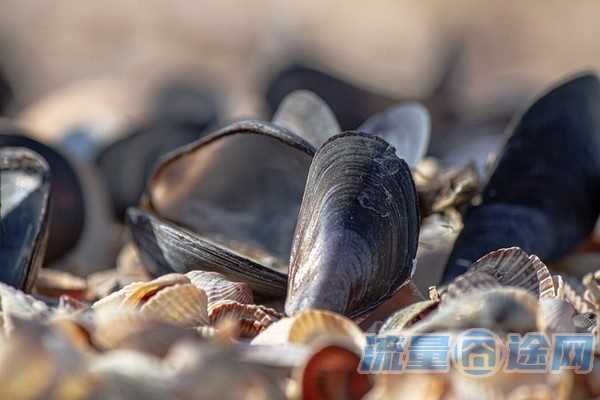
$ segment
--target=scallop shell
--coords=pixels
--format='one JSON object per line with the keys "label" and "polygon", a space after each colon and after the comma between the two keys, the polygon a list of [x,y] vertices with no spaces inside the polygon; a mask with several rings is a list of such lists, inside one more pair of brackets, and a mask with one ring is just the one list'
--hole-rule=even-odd
{"label": "scallop shell", "polygon": [[198,339],[197,335],[192,331],[179,326],[151,319],[145,315],[136,312],[126,311],[103,310],[94,314],[93,328],[91,332],[92,343],[99,348],[104,350],[125,349],[135,350],[161,357],[166,355],[174,343],[183,340],[191,340]]}
{"label": "scallop shell", "polygon": [[325,309],[356,318],[370,311],[390,297],[413,273],[416,254],[419,228],[419,218],[416,194],[410,171],[406,163],[396,157],[393,147],[378,137],[354,132],[349,132],[332,137],[320,148],[312,162],[296,230],[291,259],[289,281],[285,309],[289,316],[306,309]]}
{"label": "scallop shell", "polygon": [[[37,153],[22,147],[0,147],[0,183],[1,187],[0,196],[0,281],[28,292],[32,290],[38,271],[42,264],[45,256],[49,227],[49,202],[51,187],[51,181],[49,167],[45,160]],[[5,135],[0,135],[0,144],[4,143],[6,139]]]}
{"label": "scallop shell", "polygon": [[353,321],[338,314],[322,310],[305,310],[292,317],[284,318],[272,324],[254,339],[251,344],[275,345],[288,343],[297,344],[309,344],[318,339],[333,339],[338,338],[350,341],[360,349],[363,348],[366,342],[365,336],[360,328]]}
{"label": "scallop shell", "polygon": [[188,282],[187,284],[177,284],[163,288],[159,291],[141,306],[140,310],[142,314],[152,318],[186,327],[191,327],[203,325],[207,325],[209,321],[207,309],[207,298],[205,293]]}
{"label": "scallop shell", "polygon": [[575,313],[575,309],[566,301],[556,298],[545,298],[540,300],[538,310],[538,330],[550,334],[548,335],[563,333],[576,333],[576,327],[573,320]]}
{"label": "scallop shell", "polygon": [[273,118],[273,123],[288,129],[303,138],[310,143],[316,148],[320,147],[328,138],[342,131],[341,130],[335,116],[327,104],[313,92],[306,90],[296,90],[287,95],[282,101],[278,109]]}
{"label": "scallop shell", "polygon": [[120,290],[109,295],[94,303],[92,307],[95,311],[104,308],[135,308],[141,306],[143,302],[155,295],[156,293],[164,288],[178,284],[183,284],[190,283],[188,278],[181,274],[166,274],[154,280],[146,282],[134,282],[124,287]]}
{"label": "scallop shell", "polygon": [[199,271],[191,271],[186,274],[192,284],[206,293],[208,299],[209,309],[211,304],[222,301],[229,300],[244,304],[250,304],[254,303],[252,291],[247,283],[241,282],[233,282],[226,279],[225,276],[217,272]]}
{"label": "scallop shell", "polygon": [[596,271],[595,273],[589,273],[585,275],[582,281],[585,287],[585,291],[583,297],[586,301],[592,305],[597,309],[600,309],[600,271]]}
{"label": "scallop shell", "polygon": [[548,269],[537,256],[530,256],[518,247],[497,250],[487,254],[472,265],[467,272],[459,276],[450,284],[442,295],[442,300],[459,297],[466,293],[479,290],[485,290],[497,286],[509,286],[522,288],[530,291],[540,298],[555,297],[556,293],[553,279]]}
{"label": "scallop shell", "polygon": [[236,301],[228,300],[224,300],[211,304],[208,309],[209,321],[211,326],[215,326],[221,321],[228,318],[239,322],[240,326],[240,336],[247,338],[254,337],[273,323],[281,319],[283,315],[275,310],[264,306],[251,304],[243,304]]}

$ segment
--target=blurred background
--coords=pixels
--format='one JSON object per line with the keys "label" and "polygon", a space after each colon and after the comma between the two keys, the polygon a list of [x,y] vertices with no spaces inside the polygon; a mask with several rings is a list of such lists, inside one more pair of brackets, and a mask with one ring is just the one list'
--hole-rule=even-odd
{"label": "blurred background", "polygon": [[[106,104],[133,118],[140,104],[130,104],[124,97],[137,95],[169,79],[180,79],[212,89],[222,97],[224,111],[229,118],[266,112],[260,93],[276,72],[292,61],[311,65],[363,87],[394,98],[429,98],[452,62],[447,91],[449,106],[467,120],[487,119],[492,108],[519,104],[550,82],[579,69],[597,67],[600,63],[600,3],[594,0],[569,2],[533,0],[525,2],[445,0],[414,1],[406,0],[373,1],[307,0],[298,2],[267,0],[186,1],[182,0],[107,0],[102,2],[54,0],[3,0],[0,4],[0,66],[15,95],[9,113],[16,114],[54,91],[88,83],[86,87],[113,95],[124,104]],[[105,87],[97,83],[104,80]]]}
{"label": "blurred background", "polygon": [[[500,143],[509,120],[548,85],[573,73],[600,67],[600,2],[539,0],[523,2],[456,0],[385,0],[375,1],[307,0],[299,1],[265,0],[241,1],[134,0],[76,1],[0,0],[0,115],[13,118],[37,139],[61,147],[70,157],[95,162],[109,187],[113,214],[121,219],[126,207],[137,202],[148,173],[159,155],[197,138],[214,127],[242,117],[269,118],[283,97],[294,89],[307,88],[316,92],[330,104],[343,129],[354,129],[369,116],[397,102],[419,99],[431,113],[432,133],[430,153],[449,165],[461,165],[474,158],[481,168]],[[86,214],[103,212],[98,195],[87,195]],[[144,140],[132,140],[107,156],[105,149],[116,140],[137,135]],[[88,253],[107,252],[98,240],[84,240]],[[86,193],[98,187],[89,177],[83,180]],[[107,221],[106,216],[86,216],[86,221]],[[119,160],[131,160],[126,172]],[[126,175],[119,182],[111,177]],[[139,163],[132,159],[140,152]],[[82,168],[78,174],[92,173]]]}

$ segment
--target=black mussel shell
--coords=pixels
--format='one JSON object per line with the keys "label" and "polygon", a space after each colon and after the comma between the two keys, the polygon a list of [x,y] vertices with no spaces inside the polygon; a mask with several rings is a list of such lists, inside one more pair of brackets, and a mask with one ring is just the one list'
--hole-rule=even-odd
{"label": "black mussel shell", "polygon": [[127,208],[138,204],[146,183],[156,162],[163,156],[170,152],[199,139],[207,133],[207,129],[217,123],[217,103],[209,92],[193,90],[189,87],[181,85],[167,88],[160,95],[156,110],[151,119],[144,124],[134,127],[125,135],[102,150],[95,161],[104,179],[112,201],[114,213],[119,219],[123,219]]}
{"label": "black mussel shell", "polygon": [[[171,224],[172,229],[186,230],[197,237],[194,246],[207,248],[192,252],[184,246],[180,249],[172,249],[178,243],[150,245],[137,231],[146,229],[137,225],[140,220],[129,217],[128,221],[140,251],[148,259],[156,258],[153,264],[162,266],[149,272],[157,275],[166,272],[166,267],[175,272],[181,270],[177,255],[169,256],[165,252],[188,252],[190,257],[197,257],[197,261],[185,263],[192,269],[204,268],[227,274],[232,270],[248,278],[237,280],[254,283],[257,275],[265,275],[262,281],[271,281],[265,288],[255,285],[259,293],[269,296],[285,293],[286,275],[294,231],[311,160],[314,153],[313,147],[291,131],[273,124],[257,121],[242,121],[230,125],[203,139],[187,146],[163,159],[149,180],[143,202],[144,208],[155,216]],[[156,246],[162,249],[162,253],[156,251]]]}
{"label": "black mussel shell", "polygon": [[50,192],[50,178],[48,164],[41,156],[25,148],[13,147],[1,147],[0,152],[0,281],[27,292],[32,289],[38,271],[43,261],[48,231],[48,207]]}
{"label": "black mussel shell", "polygon": [[419,230],[419,216],[416,192],[408,164],[396,156],[395,149],[385,141],[375,136],[356,132],[347,132],[333,137],[320,148],[312,162],[296,230],[291,260],[285,312],[291,315],[308,308],[326,309],[353,317],[359,316],[372,309],[394,294],[397,289],[410,278],[414,268]]}
{"label": "black mussel shell", "polygon": [[396,150],[396,154],[399,158],[404,159],[411,168],[415,168],[417,164],[425,155],[429,146],[430,132],[430,118],[427,109],[418,103],[404,103],[390,108],[379,114],[372,116],[358,128],[359,131],[376,135],[382,138],[392,145]]}
{"label": "black mussel shell", "polygon": [[47,163],[51,172],[51,193],[50,216],[52,223],[50,228],[48,245],[46,251],[45,262],[50,263],[65,255],[76,246],[82,233],[85,221],[85,203],[81,181],[72,163],[60,152],[46,145],[25,136],[25,132],[18,128],[8,121],[0,120],[0,147],[15,146],[27,148],[41,155]]}
{"label": "black mussel shell", "polygon": [[254,292],[265,297],[280,297],[285,294],[287,275],[265,266],[236,252],[229,247],[225,247],[201,236],[166,221],[140,209],[132,207],[128,210],[127,217],[132,233],[140,252],[144,266],[155,276],[175,272],[184,273],[191,270],[217,271],[232,281],[241,281],[247,283]]}
{"label": "black mussel shell", "polygon": [[481,204],[469,210],[464,223],[464,228],[457,240],[446,270],[444,280],[448,281],[464,272],[473,261],[494,249],[517,246],[548,261],[555,260],[567,254],[588,237],[593,229],[600,212],[600,81],[593,73],[578,76],[559,85],[540,97],[516,121],[483,192]]}
{"label": "black mussel shell", "polygon": [[394,104],[394,100],[356,86],[351,83],[317,69],[309,67],[299,63],[295,63],[286,67],[277,74],[268,85],[265,91],[266,101],[271,110],[276,110],[287,95],[296,90],[308,90],[315,93],[329,105],[338,119],[342,130],[356,129],[361,123],[374,114]]}

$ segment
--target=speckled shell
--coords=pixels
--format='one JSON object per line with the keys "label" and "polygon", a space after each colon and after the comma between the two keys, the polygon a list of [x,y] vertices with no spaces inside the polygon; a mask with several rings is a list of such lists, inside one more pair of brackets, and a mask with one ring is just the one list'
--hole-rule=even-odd
{"label": "speckled shell", "polygon": [[310,308],[329,310],[355,318],[373,309],[391,296],[413,274],[419,230],[419,217],[416,194],[409,167],[397,157],[392,146],[378,137],[354,132],[347,132],[330,138],[318,151],[311,166],[294,239],[285,311],[289,316]]}
{"label": "speckled shell", "polygon": [[340,315],[328,311],[318,310],[306,310],[292,317],[284,318],[272,324],[260,334],[251,342],[254,344],[273,345],[286,343],[299,344],[309,344],[314,341],[328,338],[332,339],[336,338],[349,341],[359,348],[363,348],[366,341],[365,336],[361,329],[352,321]]}
{"label": "speckled shell", "polygon": [[270,325],[283,317],[282,314],[271,308],[253,304],[245,304],[230,300],[223,300],[210,305],[208,310],[209,314],[209,321],[211,326],[217,325],[222,320],[230,318],[239,323],[240,335],[242,337],[249,338],[254,337],[265,329]]}
{"label": "speckled shell", "polygon": [[192,284],[205,292],[207,296],[209,305],[222,301],[229,300],[244,304],[250,304],[254,303],[252,291],[248,284],[243,282],[234,282],[227,280],[225,276],[217,272],[199,271],[191,271],[186,274]]}

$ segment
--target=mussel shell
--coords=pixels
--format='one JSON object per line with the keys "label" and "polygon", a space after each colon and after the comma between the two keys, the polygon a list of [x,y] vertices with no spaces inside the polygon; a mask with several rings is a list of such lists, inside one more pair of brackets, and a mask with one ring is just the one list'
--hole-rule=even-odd
{"label": "mussel shell", "polygon": [[146,207],[157,215],[194,232],[214,242],[221,243],[224,248],[232,247],[232,243],[239,243],[237,251],[251,258],[256,254],[263,254],[265,258],[272,258],[272,264],[286,267],[289,259],[292,240],[309,167],[314,150],[310,144],[288,130],[269,123],[254,121],[243,121],[230,125],[199,141],[189,145],[165,158],[156,169],[149,182],[146,193]]}
{"label": "mussel shell", "polygon": [[0,281],[27,292],[31,290],[44,258],[48,233],[50,185],[50,174],[47,162],[38,154],[25,148],[11,147],[1,147],[0,152]]}
{"label": "mussel shell", "polygon": [[424,156],[428,149],[430,136],[430,124],[429,115],[426,109],[420,103],[406,103],[389,108],[382,113],[372,116],[358,128],[359,131],[372,134],[379,136],[395,147],[397,157],[404,159],[411,168],[415,168],[418,163]]}
{"label": "mussel shell", "polygon": [[405,162],[397,158],[393,147],[376,136],[354,132],[334,136],[319,149],[312,162],[296,230],[291,260],[289,285],[285,308],[287,314],[291,315],[308,308],[324,309],[355,317],[374,308],[392,295],[412,275],[416,254],[419,229],[419,216],[416,193],[410,170]]}
{"label": "mussel shell", "polygon": [[445,275],[446,281],[465,271],[466,265],[488,252],[498,248],[518,246],[544,260],[551,261],[564,256],[589,237],[600,212],[600,120],[600,82],[594,74],[583,74],[558,85],[542,96],[521,115],[510,129],[511,135],[508,139],[483,192],[481,205],[469,211],[465,220],[464,229],[457,241]]}
{"label": "mussel shell", "polygon": [[83,231],[85,220],[85,204],[83,192],[79,176],[71,162],[58,151],[48,146],[27,137],[24,132],[8,121],[0,120],[0,147],[9,146],[15,146],[27,148],[41,155],[48,165],[51,172],[50,180],[51,184],[50,188],[51,192],[50,217],[52,221],[50,228],[48,245],[46,251],[46,262],[49,263],[63,256],[76,246]]}
{"label": "mussel shell", "polygon": [[219,245],[188,230],[184,229],[137,208],[129,208],[128,213],[128,223],[137,246],[144,265],[152,275],[157,276],[173,272],[183,273],[197,269],[219,272],[232,281],[246,282],[255,293],[270,297],[279,297],[285,294],[287,279],[286,275],[256,262]]}
{"label": "mussel shell", "polygon": [[330,137],[341,132],[339,125],[332,111],[324,101],[314,93],[307,90],[298,90],[286,95],[273,118],[273,123],[279,126],[286,128],[300,136],[317,148],[319,147]]}

